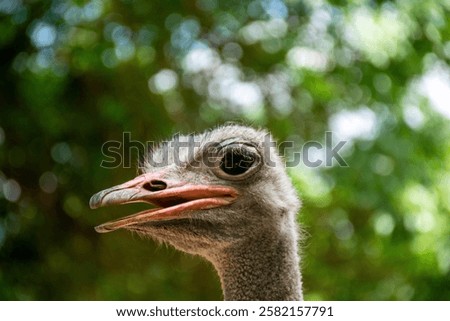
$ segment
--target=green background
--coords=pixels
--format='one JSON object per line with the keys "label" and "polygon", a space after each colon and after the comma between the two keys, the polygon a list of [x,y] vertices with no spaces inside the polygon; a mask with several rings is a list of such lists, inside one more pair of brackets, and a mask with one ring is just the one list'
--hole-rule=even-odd
{"label": "green background", "polygon": [[123,132],[131,132],[131,138],[142,142],[164,139],[177,132],[191,133],[232,120],[268,128],[279,141],[294,140],[297,152],[306,141],[324,141],[326,131],[332,131],[334,139],[347,141],[342,153],[348,166],[292,167],[288,170],[304,202],[298,218],[306,235],[302,245],[304,289],[306,300],[450,300],[450,4],[449,0],[355,1],[286,1],[148,0],[38,1],[0,0],[0,300],[221,300],[219,280],[209,263],[123,231],[102,235],[96,233],[92,227],[143,207],[131,206],[90,210],[87,203],[93,193],[132,178],[136,173],[136,151],[125,151],[123,156],[132,161],[130,168],[101,169],[101,145],[109,140],[121,141]]}

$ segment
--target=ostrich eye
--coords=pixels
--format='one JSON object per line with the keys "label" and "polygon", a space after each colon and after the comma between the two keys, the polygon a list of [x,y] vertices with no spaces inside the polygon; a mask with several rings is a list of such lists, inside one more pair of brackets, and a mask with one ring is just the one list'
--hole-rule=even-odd
{"label": "ostrich eye", "polygon": [[243,148],[234,148],[227,151],[221,161],[220,165],[220,169],[225,173],[229,175],[233,175],[234,176],[242,174],[249,170],[256,161],[255,156],[247,150]]}
{"label": "ostrich eye", "polygon": [[259,154],[256,148],[253,146],[240,143],[233,143],[223,147],[218,151],[217,160],[213,170],[216,176],[230,180],[239,180],[248,177],[258,169],[261,162]]}

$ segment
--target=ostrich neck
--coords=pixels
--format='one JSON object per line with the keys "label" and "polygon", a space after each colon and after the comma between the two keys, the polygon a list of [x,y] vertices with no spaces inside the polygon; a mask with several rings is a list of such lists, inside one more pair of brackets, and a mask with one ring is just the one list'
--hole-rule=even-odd
{"label": "ostrich neck", "polygon": [[273,230],[267,233],[258,233],[239,243],[234,244],[220,251],[212,261],[218,272],[222,285],[225,300],[249,300],[270,301],[293,300],[302,300],[301,279],[299,269],[299,261],[297,245],[297,239],[294,233],[286,233],[286,235],[273,235]]}

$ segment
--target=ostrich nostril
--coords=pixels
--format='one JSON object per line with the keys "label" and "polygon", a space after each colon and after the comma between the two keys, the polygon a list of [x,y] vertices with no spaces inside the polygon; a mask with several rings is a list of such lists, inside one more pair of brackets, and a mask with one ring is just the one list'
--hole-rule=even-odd
{"label": "ostrich nostril", "polygon": [[145,189],[149,191],[154,192],[166,189],[167,185],[164,181],[156,180],[151,180],[151,181],[144,184],[143,187]]}

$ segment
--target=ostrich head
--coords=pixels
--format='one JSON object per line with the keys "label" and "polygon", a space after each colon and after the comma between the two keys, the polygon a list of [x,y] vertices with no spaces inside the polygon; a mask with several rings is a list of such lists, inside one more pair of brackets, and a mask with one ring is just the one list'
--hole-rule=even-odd
{"label": "ostrich head", "polygon": [[261,234],[281,233],[292,230],[292,225],[300,204],[293,187],[273,146],[269,146],[272,140],[267,132],[237,125],[227,125],[199,135],[183,136],[176,136],[153,151],[141,166],[142,174],[126,183],[107,189],[96,194],[90,200],[91,209],[107,205],[141,202],[150,203],[158,207],[102,224],[95,229],[101,233],[109,232],[119,229],[126,229],[164,241],[185,252],[201,255],[207,258],[224,248]]}
{"label": "ostrich head", "polygon": [[182,251],[203,256],[215,266],[221,280],[225,300],[302,300],[301,279],[297,249],[297,228],[295,217],[300,205],[294,189],[274,148],[271,144],[272,140],[267,132],[230,124],[199,135],[174,136],[172,140],[164,143],[150,154],[142,165],[142,174],[128,182],[97,193],[90,199],[90,207],[95,208],[107,205],[143,202],[154,204],[155,208],[102,224],[95,229],[102,233],[123,229],[127,229],[168,243]]}

